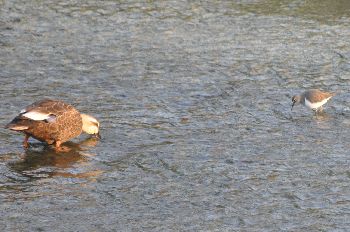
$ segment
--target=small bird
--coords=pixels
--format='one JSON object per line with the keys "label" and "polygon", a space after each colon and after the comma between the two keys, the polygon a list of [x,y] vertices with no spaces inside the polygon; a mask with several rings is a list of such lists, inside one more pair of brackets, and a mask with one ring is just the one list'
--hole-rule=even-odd
{"label": "small bird", "polygon": [[317,89],[310,89],[299,95],[296,95],[292,97],[292,106],[291,110],[293,109],[294,105],[301,104],[311,109],[317,114],[318,112],[322,112],[323,110],[322,106],[331,98],[335,95],[334,93],[324,92],[321,91]]}
{"label": "small bird", "polygon": [[48,144],[54,144],[56,151],[64,151],[61,146],[61,144],[73,138],[78,136],[83,132],[94,135],[100,138],[99,131],[99,122],[93,117],[85,114],[81,114],[71,105],[59,100],[44,99],[36,102],[28,106],[23,110],[10,123],[5,126],[5,128],[15,131],[21,132],[25,134],[25,138],[23,144],[25,148],[29,148],[28,139],[31,137]]}

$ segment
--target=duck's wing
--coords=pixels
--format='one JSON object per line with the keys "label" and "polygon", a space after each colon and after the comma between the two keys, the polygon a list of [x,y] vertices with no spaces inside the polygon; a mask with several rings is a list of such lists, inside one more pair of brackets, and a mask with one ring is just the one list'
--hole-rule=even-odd
{"label": "duck's wing", "polygon": [[37,121],[41,121],[54,122],[58,116],[62,114],[69,109],[69,105],[66,104],[60,101],[48,99],[44,99],[44,100],[39,101],[32,104],[27,107],[20,112],[19,116],[21,117],[25,117],[25,118]]}
{"label": "duck's wing", "polygon": [[61,101],[48,99],[44,99],[36,102],[28,106],[24,109],[8,124],[4,127],[13,130],[21,131],[26,130],[32,127],[37,127],[41,123],[54,123],[58,117],[70,112],[75,111],[74,107]]}

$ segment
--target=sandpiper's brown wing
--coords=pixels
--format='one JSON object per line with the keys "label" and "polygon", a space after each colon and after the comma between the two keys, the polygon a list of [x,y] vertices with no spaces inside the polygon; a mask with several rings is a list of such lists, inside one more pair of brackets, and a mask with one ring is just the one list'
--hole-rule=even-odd
{"label": "sandpiper's brown wing", "polygon": [[305,98],[309,100],[308,101],[312,103],[319,102],[320,102],[335,95],[334,93],[326,92],[321,91],[317,89],[313,89],[306,91],[304,94]]}

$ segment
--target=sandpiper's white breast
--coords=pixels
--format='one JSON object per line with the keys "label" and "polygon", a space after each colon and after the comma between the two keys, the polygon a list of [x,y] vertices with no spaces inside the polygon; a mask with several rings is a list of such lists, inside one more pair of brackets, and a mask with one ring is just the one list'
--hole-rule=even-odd
{"label": "sandpiper's white breast", "polygon": [[310,100],[309,102],[307,98],[305,98],[305,106],[309,107],[311,109],[317,109],[326,103],[331,97],[327,98],[319,102],[311,103]]}

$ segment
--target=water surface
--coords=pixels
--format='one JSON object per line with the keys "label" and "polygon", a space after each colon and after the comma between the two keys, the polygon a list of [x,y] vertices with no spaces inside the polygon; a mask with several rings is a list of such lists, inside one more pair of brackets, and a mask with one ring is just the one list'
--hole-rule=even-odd
{"label": "water surface", "polygon": [[[183,1],[63,1],[0,1],[0,94],[2,101],[0,124],[5,125],[26,105],[45,97],[62,99],[74,105],[81,111],[97,117],[101,123],[102,141],[91,140],[84,135],[67,144],[72,150],[65,154],[58,154],[32,139],[32,148],[26,151],[20,146],[24,136],[4,129],[0,129],[0,214],[2,231],[348,231],[350,227],[349,140],[350,115],[348,85],[350,67],[349,62],[350,14],[348,1],[272,1],[212,1],[203,3]],[[319,88],[338,93],[327,105],[325,114],[316,117],[308,110],[300,106],[290,112],[291,96],[309,88]]]}

